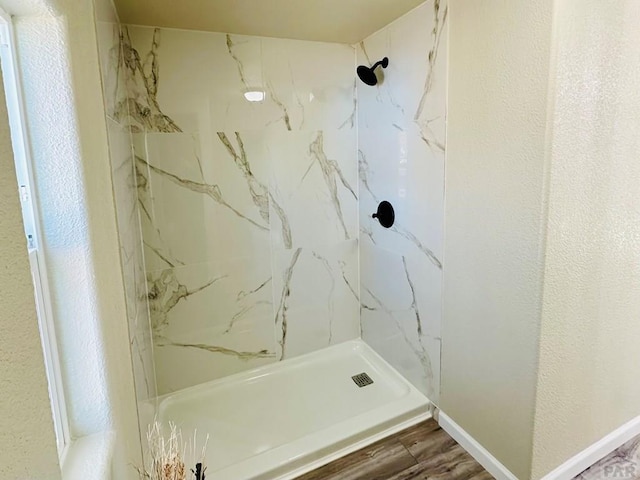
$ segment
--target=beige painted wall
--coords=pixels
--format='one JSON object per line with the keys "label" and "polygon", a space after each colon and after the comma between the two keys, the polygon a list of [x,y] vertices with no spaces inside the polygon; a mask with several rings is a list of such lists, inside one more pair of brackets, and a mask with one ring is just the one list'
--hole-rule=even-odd
{"label": "beige painted wall", "polygon": [[0,173],[0,267],[0,360],[0,479],[60,479],[60,473],[45,371],[33,290],[14,167],[12,148],[2,81],[0,76]]}
{"label": "beige painted wall", "polygon": [[534,444],[533,478],[538,478],[640,413],[640,83],[640,3],[635,0],[600,2],[596,0],[564,0],[556,3],[555,26],[555,78],[551,144],[552,163],[549,185],[549,213],[540,359]]}
{"label": "beige painted wall", "polygon": [[520,479],[528,478],[531,466],[533,425],[542,283],[541,234],[544,224],[541,212],[544,196],[548,70],[551,41],[552,0],[539,0],[511,2],[495,0],[458,0],[450,3],[450,56],[446,177],[441,409],[477,440]]}
{"label": "beige painted wall", "polygon": [[445,228],[442,409],[476,439],[520,479],[538,479],[640,413],[640,349],[640,150],[640,98],[639,3],[629,0],[605,5],[595,0],[513,2],[460,0],[451,4],[450,73]]}
{"label": "beige painted wall", "polygon": [[62,371],[73,438],[108,432],[115,433],[117,449],[113,474],[120,479],[138,478],[132,465],[141,464],[141,450],[134,390],[122,274],[119,260],[118,241],[97,45],[93,1],[87,0],[0,0],[0,5],[14,15],[29,127],[42,213],[49,278],[52,287],[54,315],[60,344]]}

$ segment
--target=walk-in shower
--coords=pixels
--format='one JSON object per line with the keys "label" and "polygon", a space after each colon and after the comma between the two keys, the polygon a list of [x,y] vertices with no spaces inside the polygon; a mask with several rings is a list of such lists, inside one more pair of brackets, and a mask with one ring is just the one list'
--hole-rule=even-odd
{"label": "walk-in shower", "polygon": [[[446,3],[428,2],[354,45],[152,27],[100,24],[99,38],[108,115],[112,165],[142,438],[155,418],[210,437],[207,453],[207,479],[289,479],[344,453],[428,417],[439,396],[441,258],[445,143]],[[384,82],[378,82],[375,71],[388,66],[393,61]],[[246,92],[261,92],[259,100],[247,97]]]}

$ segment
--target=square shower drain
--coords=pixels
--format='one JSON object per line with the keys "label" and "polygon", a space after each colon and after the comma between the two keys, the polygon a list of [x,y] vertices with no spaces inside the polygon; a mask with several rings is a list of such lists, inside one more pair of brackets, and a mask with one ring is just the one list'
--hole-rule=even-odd
{"label": "square shower drain", "polygon": [[354,382],[357,386],[361,388],[374,383],[372,379],[369,377],[367,373],[361,373],[351,377]]}

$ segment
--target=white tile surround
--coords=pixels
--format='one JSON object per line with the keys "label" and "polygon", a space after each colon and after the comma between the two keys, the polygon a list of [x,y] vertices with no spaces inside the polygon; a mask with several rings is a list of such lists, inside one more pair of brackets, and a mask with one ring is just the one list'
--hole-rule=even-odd
{"label": "white tile surround", "polygon": [[[158,391],[163,394],[359,337],[358,262],[357,155],[355,111],[354,47],[343,45],[125,26],[120,70],[127,73],[112,115],[133,131],[139,209],[141,214]],[[243,94],[252,89],[266,92],[265,101],[250,104]]]}
{"label": "white tile surround", "polygon": [[[361,312],[362,338],[436,404],[439,397],[441,304],[446,106],[447,4],[435,1],[426,3],[357,45],[357,64],[372,64],[385,56],[389,57],[389,66],[384,72],[384,82],[373,88],[358,81],[359,174]],[[396,224],[387,231],[372,216],[381,200],[390,201],[395,206]]]}
{"label": "white tile surround", "polygon": [[[356,46],[141,27],[101,26],[100,38],[110,130],[111,153],[139,401],[361,337],[436,404],[439,384],[440,310],[446,73],[446,3],[429,1]],[[371,88],[356,80],[355,65],[376,62],[385,55],[391,59],[382,84]],[[388,231],[369,217],[383,198],[395,204],[397,224]],[[258,89],[267,93],[264,102],[248,103],[243,93]]]}
{"label": "white tile surround", "polygon": [[137,400],[140,403],[157,396],[148,306],[146,281],[139,213],[137,202],[135,171],[132,159],[132,142],[129,128],[113,115],[120,94],[119,89],[124,80],[123,71],[115,68],[121,55],[120,36],[120,28],[118,24],[99,21],[97,25],[97,32],[104,96],[106,104],[108,135],[116,211],[120,245],[120,257],[124,280],[128,320]]}

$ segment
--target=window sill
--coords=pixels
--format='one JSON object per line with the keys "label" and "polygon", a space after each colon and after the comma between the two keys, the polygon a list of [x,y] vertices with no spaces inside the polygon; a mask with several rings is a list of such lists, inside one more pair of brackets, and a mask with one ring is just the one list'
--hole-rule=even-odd
{"label": "window sill", "polygon": [[80,438],[72,442],[67,451],[62,466],[62,476],[63,480],[85,480],[89,478],[97,480],[111,480],[111,468],[115,443],[115,436],[113,432],[102,432],[96,434]]}

